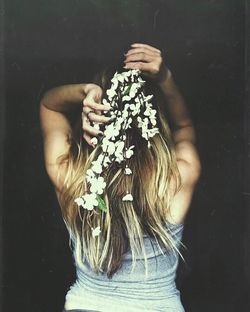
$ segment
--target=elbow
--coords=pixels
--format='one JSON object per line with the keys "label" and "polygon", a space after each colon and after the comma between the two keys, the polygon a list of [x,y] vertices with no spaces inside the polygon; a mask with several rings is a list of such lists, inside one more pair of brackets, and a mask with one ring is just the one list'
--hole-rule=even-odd
{"label": "elbow", "polygon": [[49,90],[45,90],[41,95],[39,103],[40,103],[40,106],[43,106],[49,109],[50,109],[51,104],[55,102],[56,98],[57,97],[53,96],[53,92],[51,90],[53,89],[47,89]]}
{"label": "elbow", "polygon": [[198,156],[198,154],[193,160],[191,165],[192,169],[192,180],[193,184],[196,184],[199,180],[202,173],[202,167],[201,162]]}
{"label": "elbow", "polygon": [[176,145],[176,150],[177,160],[181,161],[185,164],[184,168],[186,173],[186,178],[189,182],[189,184],[196,184],[200,178],[202,171],[202,167],[198,151],[193,143],[189,141],[182,141]]}
{"label": "elbow", "polygon": [[40,103],[39,101],[40,105],[41,106],[39,107],[44,106],[46,107],[45,102],[46,104],[46,96],[47,92],[43,93],[43,94],[40,99]]}

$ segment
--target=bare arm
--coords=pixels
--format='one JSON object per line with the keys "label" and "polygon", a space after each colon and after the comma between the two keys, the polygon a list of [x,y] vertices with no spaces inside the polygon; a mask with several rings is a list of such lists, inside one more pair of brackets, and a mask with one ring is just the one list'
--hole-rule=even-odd
{"label": "bare arm", "polygon": [[196,140],[194,127],[190,115],[186,106],[185,101],[174,81],[172,74],[168,68],[166,78],[159,84],[161,89],[163,92],[167,100],[168,108],[170,115],[172,121],[174,125],[173,136],[176,144],[181,141],[188,141],[194,144]]}
{"label": "bare arm", "polygon": [[173,133],[173,137],[175,145],[176,154],[178,166],[181,175],[182,187],[181,191],[176,194],[171,204],[169,215],[170,222],[179,223],[184,222],[185,218],[190,206],[195,186],[200,177],[201,167],[199,156],[196,147],[196,139],[194,127],[184,99],[177,87],[173,79],[171,72],[168,70],[167,78],[160,84],[160,86],[167,100],[169,113],[174,126]]}
{"label": "bare arm", "polygon": [[85,96],[83,84],[78,84],[74,85],[66,85],[54,88],[46,92],[43,96],[40,102],[40,123],[43,137],[44,147],[44,157],[46,170],[57,191],[60,191],[64,176],[63,172],[67,167],[66,162],[61,168],[62,175],[58,176],[59,170],[59,164],[60,156],[67,154],[69,150],[72,131],[69,120],[66,115],[66,112],[75,107],[80,105]]}
{"label": "bare arm", "polygon": [[195,132],[192,121],[183,97],[177,87],[171,73],[164,63],[161,55],[161,51],[151,46],[143,44],[137,43],[132,45],[132,47],[125,56],[125,60],[126,68],[134,68],[142,70],[147,75],[158,81],[159,85],[165,96],[171,120],[174,126],[173,133],[173,138],[174,142],[178,168],[181,176],[182,186],[181,190],[174,196],[168,216],[170,222],[177,223],[183,222],[190,206],[194,189],[200,175],[201,167],[199,157],[195,143]]}
{"label": "bare arm", "polygon": [[[61,156],[66,154],[69,152],[70,144],[70,139],[72,135],[71,125],[66,113],[71,110],[84,104],[85,118],[88,111],[97,109],[102,110],[106,107],[103,105],[96,103],[96,99],[101,97],[102,91],[99,86],[92,84],[72,84],[70,85],[66,85],[54,88],[45,93],[40,102],[40,122],[44,144],[44,157],[46,169],[49,176],[57,191],[60,192],[65,172],[67,168],[67,162],[59,166],[59,161]],[[90,130],[93,135],[97,135],[98,131],[91,128]],[[105,121],[103,116],[96,116],[97,120]],[[88,131],[90,127],[87,123],[84,124],[85,130]]]}
{"label": "bare arm", "polygon": [[192,120],[189,113],[184,99],[178,88],[175,83],[172,75],[170,71],[171,70],[167,70],[168,74],[167,74],[165,79],[160,83],[160,87],[164,94],[166,98],[168,107],[169,114],[174,126],[173,133],[173,137],[175,145],[176,150],[177,160],[185,162],[188,167],[190,168],[190,172],[186,178],[190,177],[188,183],[194,183],[198,180],[200,173],[201,168],[198,153],[196,147],[196,138],[195,131]]}
{"label": "bare arm", "polygon": [[[71,84],[59,86],[52,89],[46,92],[42,98],[40,104],[51,110],[58,112],[64,113],[68,111],[73,109],[77,106],[81,106],[83,101],[90,90],[97,86],[93,84],[87,84],[83,83],[81,84]],[[99,90],[95,92],[101,94],[101,90],[97,89]]]}

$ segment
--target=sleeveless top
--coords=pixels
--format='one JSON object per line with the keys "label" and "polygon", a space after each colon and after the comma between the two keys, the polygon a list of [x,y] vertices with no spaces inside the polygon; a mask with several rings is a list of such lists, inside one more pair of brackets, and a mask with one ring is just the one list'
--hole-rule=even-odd
{"label": "sleeveless top", "polygon": [[[145,273],[144,256],[136,260],[136,265],[134,270],[131,274],[132,262],[132,255],[130,249],[124,256],[121,268],[113,275],[112,279],[109,279],[106,274],[102,273],[96,274],[85,261],[84,265],[80,265],[77,261],[73,250],[74,262],[76,269],[76,280],[67,292],[65,299],[65,310],[80,309],[107,312],[117,311],[121,312],[158,311],[168,311],[183,312],[184,310],[180,298],[180,293],[175,284],[176,272],[179,260],[179,255],[177,251],[172,249],[163,251],[158,245],[154,238],[145,235],[143,236],[148,263],[148,274],[145,279]],[[179,249],[185,224],[173,224],[166,222],[167,227],[171,230],[171,234],[176,243],[177,248]]]}

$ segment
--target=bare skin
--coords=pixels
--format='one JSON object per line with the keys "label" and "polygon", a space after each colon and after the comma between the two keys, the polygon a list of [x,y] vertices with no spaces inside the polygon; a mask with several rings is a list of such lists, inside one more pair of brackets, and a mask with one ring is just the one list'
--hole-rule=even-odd
{"label": "bare skin", "polygon": [[[200,176],[201,168],[199,157],[195,144],[195,133],[192,121],[187,110],[186,104],[173,79],[171,72],[165,65],[162,58],[160,50],[148,45],[139,43],[134,43],[126,53],[124,62],[125,68],[132,69],[139,69],[146,75],[157,82],[165,95],[169,113],[174,125],[173,136],[178,168],[181,176],[182,184],[181,190],[175,195],[171,205],[168,217],[168,221],[172,223],[183,223],[190,207],[191,202],[195,186]],[[98,135],[98,131],[90,125],[90,121],[96,121],[102,123],[108,122],[109,118],[102,116],[102,112],[110,109],[110,107],[100,104],[102,96],[102,90],[99,86],[92,84],[74,84],[72,85],[67,85],[52,89],[45,94],[40,103],[40,119],[44,142],[44,151],[46,170],[55,188],[57,195],[60,194],[62,183],[67,167],[67,162],[60,168],[61,176],[57,178],[59,167],[58,162],[58,158],[69,151],[69,139],[73,133],[69,121],[64,113],[74,105],[78,105],[82,104],[83,109],[82,114],[82,119],[83,137],[90,145],[92,137]]]}

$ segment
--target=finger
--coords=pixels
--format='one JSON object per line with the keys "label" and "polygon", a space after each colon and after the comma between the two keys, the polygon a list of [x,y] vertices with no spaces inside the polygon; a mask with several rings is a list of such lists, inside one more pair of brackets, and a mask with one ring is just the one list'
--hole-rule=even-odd
{"label": "finger", "polygon": [[85,122],[84,124],[83,122],[82,128],[84,132],[87,132],[85,133],[91,136],[96,136],[104,134],[100,131],[96,129],[89,124]]}
{"label": "finger", "polygon": [[135,43],[131,45],[132,47],[141,48],[147,48],[152,51],[154,51],[160,53],[162,52],[158,49],[146,44],[136,43]]}
{"label": "finger", "polygon": [[100,103],[102,96],[102,89],[100,88],[95,88],[91,90],[90,90],[87,95],[86,98],[95,99],[93,100],[97,102]]}
{"label": "finger", "polygon": [[103,113],[101,111],[97,110],[95,112],[97,115],[101,115]]}
{"label": "finger", "polygon": [[105,111],[109,111],[112,107],[110,106],[96,103],[94,100],[87,97],[83,100],[83,106],[86,106],[92,109],[96,110]]}
{"label": "finger", "polygon": [[86,126],[87,125],[91,125],[90,122],[90,121],[84,113],[82,111],[82,129],[84,130]]}
{"label": "finger", "polygon": [[83,109],[83,113],[86,115],[87,119],[92,120],[90,121],[101,123],[105,123],[110,121],[114,118],[110,117],[108,117],[101,115],[97,114],[90,109],[91,108],[86,107],[84,108]]}
{"label": "finger", "polygon": [[138,69],[143,71],[147,71],[151,73],[157,73],[159,70],[158,66],[155,66],[157,65],[151,63],[137,62],[128,62],[130,63],[126,63],[125,68],[128,69]]}
{"label": "finger", "polygon": [[125,61],[124,62],[126,63],[138,61],[146,62],[150,62],[154,61],[155,57],[153,57],[143,52],[138,52],[140,53],[131,54],[127,56],[126,57]]}
{"label": "finger", "polygon": [[128,56],[132,54],[139,53],[145,53],[151,56],[155,56],[157,55],[158,57],[159,53],[157,52],[151,51],[151,50],[146,48],[140,47],[142,48],[137,47],[139,48],[133,48],[129,50],[128,51],[125,55],[126,56]]}
{"label": "finger", "polygon": [[92,143],[91,139],[92,141],[92,137],[85,132],[84,131],[83,137],[88,144],[93,147],[94,147],[96,146]]}

